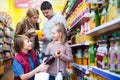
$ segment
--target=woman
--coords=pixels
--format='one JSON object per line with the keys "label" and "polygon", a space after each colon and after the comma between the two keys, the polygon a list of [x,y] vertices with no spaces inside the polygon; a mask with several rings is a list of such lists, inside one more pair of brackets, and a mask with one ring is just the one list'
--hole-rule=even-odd
{"label": "woman", "polygon": [[24,35],[19,35],[15,36],[14,40],[14,44],[15,50],[17,53],[17,54],[14,58],[13,60],[12,67],[14,74],[14,80],[34,80],[34,75],[39,72],[42,71],[46,71],[49,66],[50,65],[45,65],[45,63],[43,63],[40,65],[38,64],[40,64],[38,59],[37,58],[36,54],[35,54],[33,49],[32,48],[32,43],[28,37]]}
{"label": "woman", "polygon": [[17,26],[16,27],[15,36],[18,35],[23,35],[23,34],[29,37],[33,44],[34,49],[35,51],[39,51],[39,45],[38,36],[35,34],[35,30],[39,30],[39,26],[38,22],[39,16],[39,11],[37,9],[31,8],[27,10],[26,15],[26,16],[22,21],[18,22]]}

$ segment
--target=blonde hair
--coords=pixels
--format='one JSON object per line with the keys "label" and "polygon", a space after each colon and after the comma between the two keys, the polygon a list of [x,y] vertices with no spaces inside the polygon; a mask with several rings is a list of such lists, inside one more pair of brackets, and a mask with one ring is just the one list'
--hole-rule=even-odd
{"label": "blonde hair", "polygon": [[53,29],[54,29],[58,32],[61,32],[62,34],[61,38],[61,42],[64,44],[67,40],[67,32],[65,27],[63,23],[59,22],[58,22]]}
{"label": "blonde hair", "polygon": [[35,15],[39,15],[39,11],[37,9],[33,8],[29,8],[26,13],[26,17],[29,17],[30,18],[34,16]]}

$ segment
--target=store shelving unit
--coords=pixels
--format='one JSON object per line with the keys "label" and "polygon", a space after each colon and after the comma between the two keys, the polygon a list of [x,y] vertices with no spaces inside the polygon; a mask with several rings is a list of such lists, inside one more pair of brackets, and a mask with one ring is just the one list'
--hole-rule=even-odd
{"label": "store shelving unit", "polygon": [[0,75],[2,75],[6,69],[7,70],[9,68],[10,68],[12,62],[13,54],[13,40],[12,42],[13,39],[14,31],[10,25],[11,23],[11,17],[5,12],[0,12],[0,17],[1,15],[0,20],[3,22],[0,26]]}
{"label": "store shelving unit", "polygon": [[73,13],[78,4],[82,2],[82,0],[76,0],[76,2],[73,6],[69,12],[67,12],[66,19]]}
{"label": "store shelving unit", "polygon": [[[79,70],[82,70],[80,71],[85,72],[87,69],[92,72],[104,77],[110,80],[119,80],[120,79],[120,75],[109,71],[110,70],[104,70],[100,68],[98,68],[95,66],[89,66],[85,67],[81,65],[79,65],[75,63],[71,63],[71,65]],[[120,29],[120,17],[118,18],[117,18],[108,22],[104,24],[99,26],[92,30],[87,32],[86,35],[97,36],[105,33],[113,30],[117,30]],[[83,43],[79,43],[81,44],[76,44],[70,46],[72,47],[76,47],[86,45]]]}
{"label": "store shelving unit", "polygon": [[72,74],[72,70],[70,69],[66,69],[67,74],[70,75]]}
{"label": "store shelving unit", "polygon": [[[96,36],[100,36],[106,34],[107,32],[107,34],[109,33],[110,34],[119,30],[120,30],[120,17],[119,17],[117,18],[116,18],[106,23],[96,27],[96,28],[93,29],[87,32],[86,35],[96,37]],[[117,74],[113,72],[108,71],[110,70],[105,70],[97,67],[95,66],[91,66],[87,65],[86,67],[82,65],[80,65],[76,63],[72,62],[74,63],[70,63],[70,65],[71,65],[75,68],[83,72],[84,73],[87,71],[93,72],[94,73],[105,78],[109,80],[120,80],[120,74]],[[87,15],[85,15],[79,18],[69,27],[69,31],[68,34],[71,35],[73,34],[73,31],[75,31],[77,26],[80,25],[81,25],[81,23],[89,19],[89,16]],[[76,44],[72,44],[70,47],[74,49],[75,48],[77,49],[79,47],[85,46],[90,44],[87,42],[81,42],[83,43]],[[76,3],[73,7],[69,14],[67,16],[66,14],[66,18],[67,20],[69,16],[72,15],[72,14],[74,11],[77,5],[81,3],[80,2],[82,2],[82,0],[81,0],[78,4],[76,1]],[[71,73],[68,69],[67,72],[68,74],[72,74]],[[97,3],[100,4],[104,2],[99,2],[101,3]]]}
{"label": "store shelving unit", "polygon": [[84,14],[83,16],[76,21],[75,22],[75,23],[70,26],[70,30],[71,30],[77,26],[75,25],[80,25],[80,23],[81,23],[89,19],[89,18],[88,14]]}
{"label": "store shelving unit", "polygon": [[75,63],[70,63],[72,66],[85,73],[87,69],[88,68],[82,65],[79,65]]}
{"label": "store shelving unit", "polygon": [[113,73],[107,70],[104,70],[100,68],[98,68],[95,66],[87,66],[87,69],[92,72],[104,77],[108,79],[109,80],[120,80],[120,75],[118,74]]}
{"label": "store shelving unit", "polygon": [[114,19],[104,24],[99,26],[94,29],[87,32],[86,35],[97,36],[105,33],[113,30],[118,29],[116,30],[120,29],[120,17],[115,19]]}
{"label": "store shelving unit", "polygon": [[78,44],[74,44],[70,46],[71,48],[74,47],[84,46],[88,46],[89,44],[89,42],[85,41],[87,42],[83,42]]}
{"label": "store shelving unit", "polygon": [[[94,73],[104,77],[110,80],[119,80],[120,79],[120,75],[118,74],[113,73],[107,70],[104,70],[100,68],[98,68],[95,66],[87,66],[79,65],[75,63],[71,63],[72,66],[85,73],[86,73],[87,70]],[[68,70],[67,69],[67,74],[71,74],[72,73]]]}

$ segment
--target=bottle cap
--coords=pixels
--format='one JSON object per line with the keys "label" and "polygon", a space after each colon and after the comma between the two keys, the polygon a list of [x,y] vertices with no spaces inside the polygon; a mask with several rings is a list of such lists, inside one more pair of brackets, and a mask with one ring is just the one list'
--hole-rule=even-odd
{"label": "bottle cap", "polygon": [[60,54],[62,52],[59,50],[58,49],[57,54]]}
{"label": "bottle cap", "polygon": [[59,72],[62,72],[60,69]]}

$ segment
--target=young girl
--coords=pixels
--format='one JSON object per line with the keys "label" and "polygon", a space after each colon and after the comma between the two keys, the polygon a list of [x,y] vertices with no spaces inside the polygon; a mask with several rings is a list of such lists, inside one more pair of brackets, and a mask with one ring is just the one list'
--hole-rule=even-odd
{"label": "young girl", "polygon": [[57,75],[58,70],[62,71],[63,79],[65,78],[66,72],[66,62],[68,62],[72,61],[72,52],[70,47],[68,43],[66,43],[66,37],[67,35],[66,30],[63,24],[61,23],[57,23],[55,27],[52,29],[52,33],[53,41],[52,42],[48,44],[46,52],[46,55],[55,55],[53,54],[59,50],[61,53],[56,55],[55,56],[56,59],[55,60],[53,63],[53,64],[50,65],[48,69],[48,74],[49,72],[50,76],[49,80],[55,80],[55,76]]}
{"label": "young girl", "polygon": [[15,78],[14,76],[14,80],[34,80],[34,75],[38,72],[47,70],[48,66],[49,65],[45,65],[43,62],[40,66],[39,63],[39,62],[34,51],[33,49],[32,51],[32,43],[28,37],[24,35],[19,35],[15,36],[14,42],[14,46],[17,53],[17,54],[14,58],[12,65],[12,67],[14,74]]}

